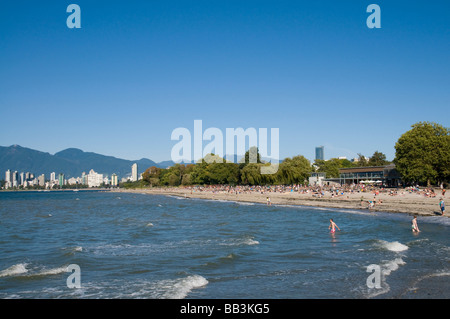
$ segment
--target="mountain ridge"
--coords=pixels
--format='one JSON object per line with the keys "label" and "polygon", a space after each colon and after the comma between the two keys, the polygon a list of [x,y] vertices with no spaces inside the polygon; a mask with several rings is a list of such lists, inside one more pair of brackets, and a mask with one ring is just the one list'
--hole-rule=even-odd
{"label": "mountain ridge", "polygon": [[121,178],[131,174],[131,164],[138,163],[138,172],[141,173],[149,167],[154,166],[162,168],[166,168],[174,164],[169,161],[157,163],[147,158],[132,161],[118,158],[113,156],[104,155],[92,152],[86,152],[77,148],[67,148],[52,155],[52,154],[14,144],[10,146],[0,146],[0,179],[4,179],[6,170],[22,172],[30,172],[36,175],[45,174],[46,178],[49,178],[50,173],[55,172],[56,174],[63,173],[67,178],[74,177],[79,177],[84,172],[88,173],[92,169],[98,173],[104,174],[109,176],[115,173]]}

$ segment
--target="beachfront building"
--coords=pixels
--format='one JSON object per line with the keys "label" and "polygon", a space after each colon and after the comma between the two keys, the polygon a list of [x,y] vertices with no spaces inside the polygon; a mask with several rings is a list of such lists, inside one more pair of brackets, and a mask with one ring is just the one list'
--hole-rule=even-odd
{"label": "beachfront building", "polygon": [[96,173],[92,168],[87,176],[87,181],[88,187],[99,187],[103,182],[103,174],[100,174]]}
{"label": "beachfront building", "polygon": [[395,187],[400,185],[401,178],[393,163],[388,165],[380,166],[357,167],[349,168],[343,168],[339,169],[340,176],[339,179],[340,184],[359,184],[361,183],[366,184],[383,185],[391,187]]}
{"label": "beachfront building", "polygon": [[326,178],[326,173],[324,172],[312,172],[311,174],[310,172],[309,182],[309,186],[320,186],[320,187],[324,185],[324,181]]}

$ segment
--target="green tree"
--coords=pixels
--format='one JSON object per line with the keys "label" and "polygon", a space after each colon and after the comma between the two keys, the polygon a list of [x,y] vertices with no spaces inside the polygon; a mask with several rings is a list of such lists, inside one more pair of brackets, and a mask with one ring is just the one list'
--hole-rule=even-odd
{"label": "green tree", "polygon": [[386,155],[381,152],[377,151],[375,151],[368,161],[368,165],[371,166],[381,166],[389,164],[389,163],[386,159]]}
{"label": "green tree", "polygon": [[247,164],[240,170],[241,176],[241,183],[245,185],[262,185],[264,180],[263,176],[265,176],[260,173],[261,164],[253,163],[249,163],[251,164]]}
{"label": "green tree", "polygon": [[299,183],[303,184],[307,180],[312,169],[311,163],[303,156],[299,155],[292,158],[288,158],[284,159],[282,163],[279,164],[279,168],[276,176],[276,180],[277,184],[294,184]]}
{"label": "green tree", "polygon": [[345,168],[352,167],[355,165],[347,159],[343,159],[333,158],[327,161],[323,160],[315,160],[314,164],[317,168],[317,172],[325,172],[327,177],[332,178],[338,178],[340,174],[339,173],[339,169],[341,168]]}
{"label": "green tree", "polygon": [[200,184],[198,185],[205,184],[209,184],[209,180],[207,172],[207,168],[208,164],[206,162],[202,161],[199,163],[195,164],[190,175],[191,180],[192,184]]}
{"label": "green tree", "polygon": [[368,166],[368,160],[365,156],[360,153],[358,153],[358,161],[356,162],[356,166],[362,167],[367,166]]}
{"label": "green tree", "polygon": [[395,146],[396,152],[394,162],[404,181],[409,183],[413,182],[423,184],[438,184],[449,181],[450,177],[450,130],[437,123],[431,122],[420,122],[413,125],[411,129],[403,134],[398,140]]}
{"label": "green tree", "polygon": [[158,186],[160,181],[160,177],[163,171],[165,171],[166,170],[153,166],[145,170],[142,176],[143,181],[153,186]]}

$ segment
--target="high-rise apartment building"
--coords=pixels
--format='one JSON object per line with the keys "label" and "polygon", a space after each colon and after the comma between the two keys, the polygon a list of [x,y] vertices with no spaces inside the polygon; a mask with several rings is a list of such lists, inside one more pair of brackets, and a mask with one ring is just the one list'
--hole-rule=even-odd
{"label": "high-rise apartment building", "polygon": [[39,186],[43,187],[44,185],[45,187],[45,175],[43,174],[38,177],[38,182]]}
{"label": "high-rise apartment building", "polygon": [[87,182],[89,187],[100,187],[103,182],[103,174],[96,173],[92,168],[87,176]]}
{"label": "high-rise apartment building", "polygon": [[131,180],[134,182],[138,180],[138,167],[137,163],[134,163],[132,166],[132,171]]}
{"label": "high-rise apartment building", "polygon": [[12,187],[12,180],[11,171],[8,169],[5,174],[5,188],[7,189]]}
{"label": "high-rise apartment building", "polygon": [[58,176],[58,184],[60,187],[64,185],[65,185],[65,175],[61,173]]}
{"label": "high-rise apartment building", "polygon": [[118,176],[116,174],[112,174],[111,179],[111,186],[113,187],[117,187],[118,185]]}
{"label": "high-rise apartment building", "polygon": [[324,146],[320,146],[315,148],[315,159],[318,160],[324,160]]}

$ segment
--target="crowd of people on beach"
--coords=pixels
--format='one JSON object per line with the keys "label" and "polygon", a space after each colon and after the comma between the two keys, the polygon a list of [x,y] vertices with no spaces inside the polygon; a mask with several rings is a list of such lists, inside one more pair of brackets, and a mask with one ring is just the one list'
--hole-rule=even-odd
{"label": "crowd of people on beach", "polygon": [[[343,198],[349,198],[350,194],[361,194],[360,201],[360,206],[368,209],[372,209],[383,204],[383,200],[378,195],[383,194],[390,196],[404,196],[407,194],[414,194],[428,198],[433,198],[437,197],[438,192],[431,187],[423,188],[416,186],[412,186],[404,188],[388,188],[380,186],[360,184],[311,186],[311,185],[294,184],[292,185],[233,185],[211,185],[179,186],[191,193],[208,193],[217,194],[222,193],[238,195],[243,194],[258,194],[265,195],[267,199],[267,204],[271,205],[270,195],[275,193],[284,194],[297,194],[310,195],[312,199],[332,198],[330,199]],[[441,211],[441,215],[445,215],[445,205],[444,200],[446,189],[441,187],[441,195],[439,205]]]}

